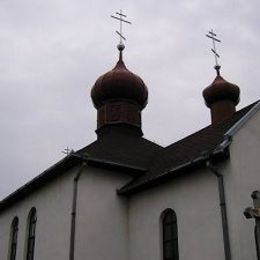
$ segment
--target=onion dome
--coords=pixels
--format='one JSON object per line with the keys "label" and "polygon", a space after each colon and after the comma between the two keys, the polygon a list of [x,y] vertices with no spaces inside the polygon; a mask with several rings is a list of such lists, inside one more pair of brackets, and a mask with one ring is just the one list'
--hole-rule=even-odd
{"label": "onion dome", "polygon": [[91,91],[91,95],[94,105],[97,109],[105,104],[108,100],[127,100],[131,102],[137,103],[142,110],[147,104],[148,96],[148,90],[142,79],[138,76],[127,69],[123,61],[122,56],[122,52],[120,52],[119,60],[114,68],[110,71],[99,77],[96,82]]}
{"label": "onion dome", "polygon": [[216,123],[220,122],[229,117],[236,111],[235,107],[239,102],[240,90],[238,86],[227,81],[220,75],[220,66],[216,66],[217,75],[213,82],[208,87],[204,89],[203,94],[204,99],[207,106],[211,109],[212,123]]}
{"label": "onion dome", "polygon": [[91,97],[94,105],[97,110],[97,131],[98,136],[102,132],[101,129],[107,128],[111,129],[111,127],[116,125],[128,130],[133,129],[130,131],[137,133],[138,135],[142,135],[141,124],[141,112],[147,104],[148,96],[148,90],[142,79],[138,76],[127,69],[122,58],[122,52],[125,46],[118,44],[119,55],[119,59],[115,67],[110,71],[99,77],[95,83],[91,91]]}
{"label": "onion dome", "polygon": [[207,106],[209,107],[215,102],[221,100],[229,100],[233,102],[236,106],[239,102],[239,97],[240,91],[238,86],[227,81],[218,73],[212,84],[207,87],[203,92],[203,96],[205,100]]}

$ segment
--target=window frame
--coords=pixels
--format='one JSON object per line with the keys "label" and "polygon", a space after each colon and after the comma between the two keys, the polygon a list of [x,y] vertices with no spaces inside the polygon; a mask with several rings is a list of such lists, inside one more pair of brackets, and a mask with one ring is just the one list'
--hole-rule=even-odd
{"label": "window frame", "polygon": [[162,236],[162,259],[165,260],[179,260],[178,236],[177,215],[173,209],[166,209],[162,214],[161,218]]}
{"label": "window frame", "polygon": [[11,260],[15,260],[16,258],[17,247],[18,241],[19,222],[19,219],[16,215],[13,220],[11,224],[10,233],[9,253],[9,255],[8,259]]}
{"label": "window frame", "polygon": [[26,242],[27,240],[26,255],[26,260],[33,260],[34,258],[35,245],[36,233],[37,214],[36,208],[34,206],[30,211],[28,217],[28,224]]}

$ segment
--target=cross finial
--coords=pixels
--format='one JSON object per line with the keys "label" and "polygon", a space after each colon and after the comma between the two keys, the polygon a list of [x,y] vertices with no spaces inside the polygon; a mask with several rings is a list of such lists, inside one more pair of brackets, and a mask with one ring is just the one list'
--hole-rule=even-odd
{"label": "cross finial", "polygon": [[210,38],[211,39],[212,39],[213,48],[211,48],[212,53],[213,52],[215,60],[215,64],[214,68],[216,69],[217,73],[218,76],[220,73],[219,71],[221,67],[218,62],[218,58],[220,58],[220,56],[217,52],[216,47],[216,42],[221,42],[220,40],[216,38],[217,36],[216,32],[215,34],[212,28],[211,31],[207,32],[209,33],[205,35]]}
{"label": "cross finial", "polygon": [[123,43],[123,40],[126,41],[126,39],[123,35],[122,26],[124,21],[124,23],[126,23],[130,24],[132,23],[128,21],[125,19],[127,16],[121,12],[123,11],[121,9],[120,12],[116,12],[116,15],[118,16],[111,15],[111,18],[118,20],[119,20],[120,24],[119,31],[117,29],[116,32],[119,36],[120,38],[119,43],[117,47],[120,52],[124,50],[125,46]]}
{"label": "cross finial", "polygon": [[71,149],[69,149],[68,145],[62,152],[63,154],[68,155],[72,152],[74,151]]}

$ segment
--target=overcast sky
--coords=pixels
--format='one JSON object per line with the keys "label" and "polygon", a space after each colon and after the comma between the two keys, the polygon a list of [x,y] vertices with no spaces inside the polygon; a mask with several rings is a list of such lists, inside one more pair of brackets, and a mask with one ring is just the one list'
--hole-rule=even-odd
{"label": "overcast sky", "polygon": [[210,114],[204,103],[201,92],[215,77],[213,56],[210,52],[211,42],[205,35],[209,29],[213,28],[223,43],[217,45],[224,78],[239,85],[241,92],[241,100],[239,109],[259,99],[260,95],[260,38],[259,33],[260,23],[259,18],[260,0],[247,1],[241,0],[165,0],[161,1],[149,0],[128,1],[118,0],[104,1],[94,0],[0,0],[0,112],[1,126],[0,131],[1,157],[0,200],[65,156],[60,152],[67,146],[76,150],[95,140],[96,112],[90,98],[90,91],[97,77],[109,70],[114,66],[118,58],[117,46],[118,38],[114,31],[118,29],[118,23],[109,16],[122,8],[133,25],[124,25],[124,34],[127,38],[124,59],[128,69],[142,77],[149,90],[149,102],[143,113],[143,130],[146,138],[165,146],[209,124]]}

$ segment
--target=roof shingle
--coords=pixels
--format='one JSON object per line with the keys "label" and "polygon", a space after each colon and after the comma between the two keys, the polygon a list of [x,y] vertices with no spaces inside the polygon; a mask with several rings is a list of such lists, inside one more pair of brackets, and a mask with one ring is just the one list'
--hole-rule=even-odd
{"label": "roof shingle", "polygon": [[120,189],[119,192],[121,194],[126,194],[134,192],[134,190],[140,190],[140,186],[141,187],[148,184],[149,182],[154,183],[156,179],[163,177],[168,174],[172,174],[173,169],[179,169],[183,165],[190,165],[189,162],[196,161],[203,155],[211,153],[219,145],[224,141],[224,136],[227,131],[237,122],[245,115],[250,111],[250,109],[258,102],[256,102],[248,106],[235,113],[232,117],[226,120],[219,124],[214,125],[210,125],[191,135],[172,144],[160,151],[154,159],[150,166],[148,171],[143,175],[137,178],[130,183]]}

